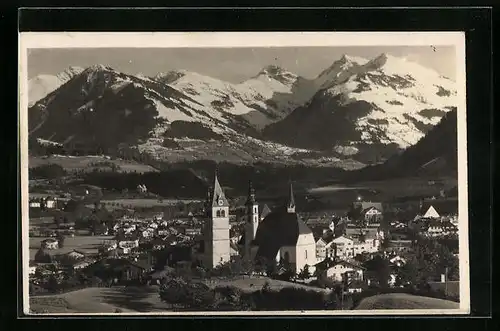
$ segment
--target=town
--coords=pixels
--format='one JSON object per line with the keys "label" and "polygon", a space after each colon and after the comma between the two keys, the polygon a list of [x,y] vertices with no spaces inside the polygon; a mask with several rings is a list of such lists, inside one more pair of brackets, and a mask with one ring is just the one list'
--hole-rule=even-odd
{"label": "town", "polygon": [[[32,299],[51,294],[67,293],[87,288],[147,288],[165,304],[164,311],[181,310],[263,310],[354,309],[363,298],[382,293],[408,293],[455,301],[459,300],[458,235],[458,204],[456,199],[443,196],[421,199],[417,212],[383,201],[369,201],[360,195],[346,207],[347,212],[340,214],[333,210],[302,211],[291,180],[282,202],[275,205],[260,202],[250,180],[247,195],[237,204],[225,194],[223,183],[224,174],[215,172],[205,201],[174,201],[169,205],[138,207],[102,199],[90,187],[79,193],[63,192],[58,195],[31,194],[29,204],[30,219],[29,228],[29,291]],[[147,187],[138,185],[137,194],[147,195]]]}

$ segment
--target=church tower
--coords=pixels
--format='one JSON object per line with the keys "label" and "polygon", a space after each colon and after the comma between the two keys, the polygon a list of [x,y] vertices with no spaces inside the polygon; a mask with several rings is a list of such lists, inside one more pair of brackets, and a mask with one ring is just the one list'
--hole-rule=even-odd
{"label": "church tower", "polygon": [[212,269],[223,263],[230,261],[230,240],[229,231],[230,227],[229,222],[229,204],[227,200],[220,184],[216,173],[215,175],[214,184],[211,194],[208,195],[206,209],[207,213],[207,217],[204,234],[204,268]]}
{"label": "church tower", "polygon": [[253,188],[252,182],[250,180],[249,184],[249,188],[247,200],[245,204],[245,216],[246,220],[245,227],[245,256],[250,258],[251,254],[251,243],[255,238],[257,230],[259,223],[259,216],[258,205],[255,198],[255,192]]}
{"label": "church tower", "polygon": [[287,207],[287,213],[295,213],[295,203],[293,189],[292,183],[290,181],[290,189],[288,202]]}

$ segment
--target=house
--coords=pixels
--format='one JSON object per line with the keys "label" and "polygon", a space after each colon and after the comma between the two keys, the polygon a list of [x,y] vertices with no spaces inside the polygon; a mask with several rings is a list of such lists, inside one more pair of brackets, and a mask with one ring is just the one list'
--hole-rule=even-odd
{"label": "house", "polygon": [[78,250],[74,250],[64,254],[69,258],[75,260],[79,260],[84,258],[86,257],[86,253],[83,252]]}
{"label": "house", "polygon": [[28,274],[30,275],[34,275],[36,272],[37,268],[37,264],[31,261],[30,260],[29,265]]}
{"label": "house", "polygon": [[413,241],[411,240],[389,240],[388,242],[388,246],[389,247],[385,248],[385,252],[391,254],[406,254],[411,253],[414,251],[413,246]]}
{"label": "house", "polygon": [[441,221],[434,219],[430,219],[432,220],[428,220],[427,224],[421,228],[424,234],[431,237],[437,237],[444,236],[452,234],[457,233],[458,229],[456,226],[449,221]]}
{"label": "house", "polygon": [[134,248],[139,247],[139,240],[137,239],[125,239],[118,241],[118,247],[121,248]]}
{"label": "house", "polygon": [[326,252],[326,247],[327,243],[322,239],[324,238],[318,238],[320,239],[316,241],[316,256],[317,260],[321,261],[325,259],[327,255]]}
{"label": "house", "polygon": [[58,249],[59,247],[59,242],[57,239],[51,238],[47,238],[49,239],[46,239],[41,242],[41,246],[46,249]]}
{"label": "house", "polygon": [[352,204],[351,209],[348,214],[351,219],[355,220],[359,220],[363,219],[366,222],[367,226],[379,226],[382,220],[383,216],[383,208],[382,203],[378,202],[364,201],[357,201]]}
{"label": "house", "polygon": [[389,262],[393,265],[399,267],[403,266],[406,262],[406,259],[405,259],[399,255],[396,255],[391,258],[390,258]]}
{"label": "house", "polygon": [[41,203],[39,199],[33,199],[33,198],[29,200],[29,207],[32,208],[41,208]]}
{"label": "house", "polygon": [[155,230],[151,228],[150,228],[143,230],[141,234],[143,238],[152,238],[154,235]]}
{"label": "house", "polygon": [[159,231],[157,232],[159,236],[166,236],[170,235],[171,232],[167,229],[159,229],[161,230],[157,230]]}
{"label": "house", "polygon": [[50,209],[55,209],[57,205],[57,200],[55,198],[48,196],[50,197],[46,197],[43,201],[43,205],[44,203],[45,208]]}
{"label": "house", "polygon": [[191,236],[200,235],[202,231],[201,232],[201,228],[185,228],[185,234],[189,236]]}
{"label": "house", "polygon": [[341,236],[334,239],[326,245],[326,251],[327,257],[333,257],[350,258],[354,257],[354,241],[346,236]]}
{"label": "house", "polygon": [[353,293],[360,293],[367,288],[367,284],[363,281],[358,279],[356,279],[352,281],[347,285],[347,292],[352,294]]}
{"label": "house", "polygon": [[117,277],[120,282],[135,281],[140,281],[146,278],[147,274],[152,270],[152,266],[146,261],[141,260],[139,261],[131,261],[127,259],[113,258],[108,258],[98,262],[103,266],[104,266],[109,270],[113,270]]}
{"label": "house", "polygon": [[328,259],[317,264],[316,263],[316,268],[318,271],[318,278],[329,279],[338,282],[345,281],[346,279],[355,280],[363,280],[364,276],[364,268],[357,263],[344,260],[336,259]]}
{"label": "house", "polygon": [[379,209],[373,206],[371,206],[361,211],[361,217],[365,219],[366,223],[366,226],[380,226],[380,224],[382,217],[382,211]]}
{"label": "house", "polygon": [[355,240],[353,240],[354,243],[353,248],[353,252],[354,256],[359,255],[357,254],[372,253],[378,252],[380,246],[380,242],[378,239],[374,238],[361,238],[359,237]]}
{"label": "house", "polygon": [[78,270],[86,268],[91,265],[95,263],[96,261],[95,259],[87,258],[86,259],[80,260],[72,264],[72,269],[74,270]]}

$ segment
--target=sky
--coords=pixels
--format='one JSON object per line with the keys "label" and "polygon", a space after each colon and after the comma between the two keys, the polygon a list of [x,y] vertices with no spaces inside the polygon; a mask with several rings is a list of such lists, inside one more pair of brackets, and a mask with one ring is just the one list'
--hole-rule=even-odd
{"label": "sky", "polygon": [[87,67],[96,64],[104,64],[124,73],[136,75],[140,73],[147,76],[153,76],[161,72],[167,72],[171,70],[188,70],[237,84],[256,75],[262,68],[268,65],[277,65],[306,78],[313,78],[340,58],[343,54],[362,57],[370,59],[384,53],[399,57],[403,57],[433,69],[443,75],[452,79],[456,79],[456,61],[455,48],[451,46],[363,46],[351,47],[271,47],[249,48],[72,48],[28,49],[28,79],[41,74],[56,74],[71,66]]}

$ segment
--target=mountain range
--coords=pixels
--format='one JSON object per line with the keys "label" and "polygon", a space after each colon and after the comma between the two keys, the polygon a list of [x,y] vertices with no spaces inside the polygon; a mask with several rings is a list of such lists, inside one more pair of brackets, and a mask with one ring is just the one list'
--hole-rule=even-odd
{"label": "mountain range", "polygon": [[358,168],[387,159],[392,155],[415,144],[455,106],[456,89],[453,81],[422,65],[385,54],[370,60],[344,55],[313,79],[304,78],[278,66],[267,66],[250,79],[236,84],[184,70],[171,71],[150,77],[126,74],[103,65],[95,65],[85,69],[71,68],[56,76],[37,76],[29,80],[29,137],[75,146],[98,146],[98,150],[111,154],[125,147],[167,162],[205,159],[242,163],[258,161],[338,166],[345,168]]}

